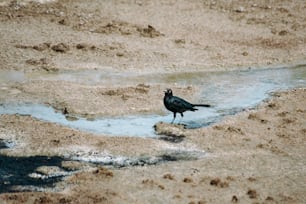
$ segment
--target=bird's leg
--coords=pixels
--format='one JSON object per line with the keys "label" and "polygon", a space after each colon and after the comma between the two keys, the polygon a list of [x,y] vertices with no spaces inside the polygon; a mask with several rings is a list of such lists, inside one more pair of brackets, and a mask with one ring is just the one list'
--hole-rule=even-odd
{"label": "bird's leg", "polygon": [[176,112],[173,113],[174,115],[173,119],[171,123],[172,125],[176,117]]}
{"label": "bird's leg", "polygon": [[182,119],[183,119],[183,115],[184,117],[183,113],[179,113],[181,114],[181,118],[178,124],[180,124]]}

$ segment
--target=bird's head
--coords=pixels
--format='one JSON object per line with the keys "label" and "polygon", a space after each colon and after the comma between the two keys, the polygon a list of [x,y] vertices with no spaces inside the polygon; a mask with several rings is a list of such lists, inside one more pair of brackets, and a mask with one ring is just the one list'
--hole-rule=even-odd
{"label": "bird's head", "polygon": [[167,88],[164,92],[166,97],[167,96],[173,96],[172,90],[168,88],[168,90]]}

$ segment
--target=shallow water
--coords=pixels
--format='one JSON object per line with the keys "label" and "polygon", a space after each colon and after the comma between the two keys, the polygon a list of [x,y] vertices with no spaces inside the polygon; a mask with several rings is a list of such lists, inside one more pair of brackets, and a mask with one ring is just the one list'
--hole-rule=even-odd
{"label": "shallow water", "polygon": [[1,70],[0,73],[0,85],[2,84],[9,83],[22,82],[26,80],[26,78],[25,73],[21,72],[22,71],[8,70]]}
{"label": "shallow water", "polygon": [[[62,168],[62,161],[65,161],[65,159],[60,157],[35,156],[31,157],[11,157],[3,155],[0,155],[0,175],[1,179],[0,186],[0,193],[11,192],[25,191],[29,191],[38,190],[43,187],[50,187],[54,186],[54,183],[61,180],[65,175],[69,174],[69,170]],[[36,178],[30,175],[35,173],[38,167],[42,166],[54,166],[61,167],[65,173],[51,175],[39,178]]]}
{"label": "shallow water", "polygon": [[[111,81],[116,84],[121,83],[141,82],[143,80],[150,84],[156,83],[163,84],[176,83],[184,86],[195,85],[201,87],[201,93],[197,103],[208,103],[214,106],[211,108],[201,108],[196,112],[185,112],[184,117],[180,122],[180,116],[178,115],[176,121],[186,124],[188,128],[196,128],[206,126],[221,120],[225,116],[234,114],[243,110],[253,108],[262,101],[268,98],[271,92],[301,87],[306,87],[306,65],[299,65],[294,67],[253,70],[222,72],[206,72],[153,75],[148,76],[144,75],[124,75],[101,72],[100,74],[95,73],[97,70],[89,71],[65,73],[60,73],[43,76],[27,76],[14,73],[13,75],[15,80],[41,79],[48,80],[66,80],[81,83],[86,83],[93,84],[104,83],[107,77],[111,77]],[[99,118],[92,120],[75,116],[78,120],[68,120],[66,116],[50,107],[39,104],[11,104],[0,104],[0,114],[13,114],[30,115],[39,119],[60,124],[84,131],[101,134],[121,136],[156,137],[152,126],[160,121],[167,122],[171,122],[173,115],[169,111],[167,116],[157,115],[139,115],[108,118]],[[3,74],[0,78],[4,79]]]}

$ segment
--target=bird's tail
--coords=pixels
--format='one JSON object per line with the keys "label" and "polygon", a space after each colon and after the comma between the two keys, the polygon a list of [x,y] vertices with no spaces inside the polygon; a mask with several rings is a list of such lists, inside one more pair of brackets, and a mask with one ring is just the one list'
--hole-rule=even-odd
{"label": "bird's tail", "polygon": [[193,104],[193,106],[202,107],[211,107],[211,105],[207,104]]}

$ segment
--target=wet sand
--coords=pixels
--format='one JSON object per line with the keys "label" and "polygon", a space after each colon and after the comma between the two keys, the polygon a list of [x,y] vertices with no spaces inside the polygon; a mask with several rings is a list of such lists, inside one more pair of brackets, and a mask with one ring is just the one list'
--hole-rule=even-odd
{"label": "wet sand", "polygon": [[[0,103],[27,102],[47,104],[58,110],[81,115],[90,119],[99,116],[121,116],[133,114],[167,114],[162,104],[163,90],[170,87],[179,95],[189,100],[198,100],[200,86],[176,83],[174,79],[160,83],[149,83],[154,75],[193,72],[242,70],[279,67],[285,64],[297,64],[305,60],[305,17],[305,1],[274,1],[270,5],[265,1],[254,2],[200,1],[185,2],[179,1],[160,2],[142,1],[131,2],[121,1],[102,2],[94,1],[89,4],[82,1],[56,1],[46,4],[11,1],[2,1],[0,7],[1,37],[0,69],[9,71],[16,70],[38,78],[27,81],[22,81],[22,76],[17,76],[11,80],[1,80]],[[119,137],[92,134],[75,130],[56,124],[38,120],[29,116],[0,115],[0,141],[9,141],[12,147],[0,149],[1,155],[22,157],[41,156],[67,158],[74,161],[63,161],[61,167],[75,171],[52,187],[48,187],[39,192],[1,193],[0,200],[5,203],[231,203],[306,203],[305,181],[306,127],[306,89],[302,88],[274,94],[270,100],[263,103],[254,110],[248,110],[237,115],[227,117],[221,122],[209,127],[189,130],[163,123],[167,131],[183,137],[178,143],[151,138]],[[107,73],[101,84],[80,83],[76,81],[48,80],[39,77],[62,72],[72,72],[76,70],[98,70]],[[117,74],[140,75],[137,80],[118,83],[110,77]],[[48,175],[51,170],[45,166],[33,171]],[[102,165],[84,162],[98,160]],[[106,162],[111,158],[115,162],[110,165]]]}

